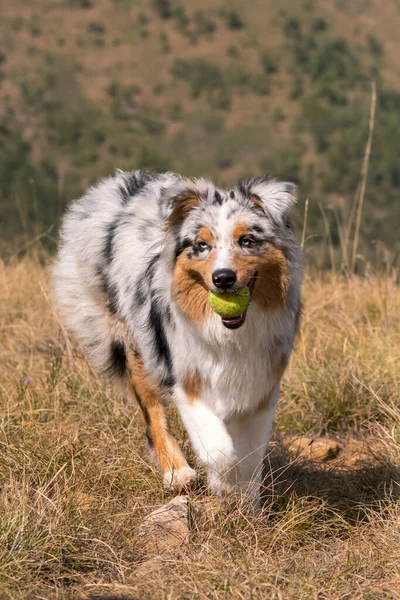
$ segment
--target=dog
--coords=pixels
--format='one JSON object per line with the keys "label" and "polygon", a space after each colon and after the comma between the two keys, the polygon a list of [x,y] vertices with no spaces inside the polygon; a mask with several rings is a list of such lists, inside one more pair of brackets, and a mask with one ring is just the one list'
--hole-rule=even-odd
{"label": "dog", "polygon": [[[290,357],[301,316],[302,253],[293,230],[292,220],[296,199],[295,184],[262,177],[241,181],[231,190],[220,189],[206,179],[189,179],[174,173],[154,173],[141,170],[118,172],[92,188],[69,208],[61,228],[59,253],[52,270],[55,301],[61,315],[96,369],[121,382],[127,393],[136,399],[145,425],[149,447],[155,457],[165,485],[178,489],[188,488],[198,477],[169,431],[164,408],[166,401],[172,398],[184,424],[199,463],[205,467],[211,491],[220,496],[243,493],[257,504],[260,492],[263,460],[269,440],[282,377]],[[238,317],[222,318],[210,308],[208,292],[235,292],[245,286],[249,287],[252,296],[248,308]]]}

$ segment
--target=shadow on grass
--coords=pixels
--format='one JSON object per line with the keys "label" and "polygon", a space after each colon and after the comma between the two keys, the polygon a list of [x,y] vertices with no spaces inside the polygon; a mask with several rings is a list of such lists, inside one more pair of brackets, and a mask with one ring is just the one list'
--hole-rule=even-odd
{"label": "shadow on grass", "polygon": [[350,523],[361,522],[369,519],[373,512],[383,513],[385,508],[400,498],[400,465],[391,460],[382,456],[373,456],[374,460],[362,463],[355,467],[349,467],[339,461],[325,462],[308,460],[300,456],[293,459],[282,442],[278,441],[266,457],[264,468],[264,483],[263,502],[264,506],[270,506],[272,514],[285,508],[295,500],[305,499],[317,501]]}

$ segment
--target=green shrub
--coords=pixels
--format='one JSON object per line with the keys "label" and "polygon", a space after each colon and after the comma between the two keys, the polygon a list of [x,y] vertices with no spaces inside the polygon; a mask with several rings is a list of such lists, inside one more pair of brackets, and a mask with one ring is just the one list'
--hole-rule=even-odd
{"label": "green shrub", "polygon": [[165,128],[165,124],[162,120],[155,116],[150,114],[142,114],[137,116],[137,120],[142,126],[145,132],[154,135],[158,135],[163,132]]}
{"label": "green shrub", "polygon": [[289,95],[292,100],[295,100],[301,97],[303,93],[304,89],[303,82],[301,78],[300,77],[296,77],[292,80],[291,84],[290,91]]}
{"label": "green shrub", "polygon": [[152,4],[154,9],[162,19],[169,19],[172,15],[172,4],[171,0],[152,0]]}
{"label": "green shrub", "polygon": [[216,89],[219,89],[223,83],[223,78],[221,70],[217,65],[201,58],[195,58],[191,60],[176,59],[171,70],[172,74],[177,78],[183,80],[189,84],[191,88],[191,98],[198,98],[204,92],[212,92]]}
{"label": "green shrub", "polygon": [[245,24],[238,11],[234,10],[229,10],[223,13],[223,15],[225,19],[227,27],[234,30],[239,29],[245,28]]}
{"label": "green shrub", "polygon": [[250,88],[256,95],[263,96],[267,95],[270,91],[269,81],[265,74],[261,73],[262,74],[257,74],[252,76],[250,80]]}
{"label": "green shrub", "polygon": [[333,40],[330,40],[325,43],[314,53],[312,61],[310,65],[310,74],[313,80],[327,83],[331,82],[336,85],[338,81],[345,81],[348,87],[353,87],[359,75],[359,62],[356,56],[351,52],[345,39],[340,37]]}
{"label": "green shrub", "polygon": [[273,112],[272,114],[272,118],[275,123],[280,123],[286,119],[286,115],[284,111],[281,107],[276,107]]}
{"label": "green shrub", "polygon": [[93,7],[93,1],[91,0],[72,0],[72,5],[74,5],[80,8],[88,9]]}
{"label": "green shrub", "polygon": [[216,24],[208,17],[205,14],[201,9],[195,12],[193,19],[194,21],[195,32],[199,35],[211,35],[217,28]]}
{"label": "green shrub", "polygon": [[300,40],[302,36],[301,25],[298,19],[294,17],[290,17],[286,19],[286,20],[283,26],[283,31],[286,37],[295,40]]}
{"label": "green shrub", "polygon": [[181,103],[177,102],[168,105],[166,109],[167,116],[168,116],[170,120],[174,121],[178,121],[182,119],[183,113],[182,107]]}
{"label": "green shrub", "polygon": [[230,108],[232,99],[231,94],[229,90],[226,86],[221,87],[212,94],[209,95],[209,103],[212,108],[225,110]]}
{"label": "green shrub", "polygon": [[215,157],[215,161],[218,167],[223,170],[232,167],[234,163],[234,160],[232,155],[232,151],[228,148],[224,146],[220,148]]}
{"label": "green shrub", "polygon": [[202,126],[204,130],[208,133],[218,133],[222,131],[224,127],[224,120],[221,116],[214,114],[210,114],[205,116],[202,120]]}
{"label": "green shrub", "polygon": [[177,5],[173,10],[172,12],[172,16],[175,20],[177,29],[180,31],[184,31],[186,29],[190,22],[190,20],[185,11],[184,6],[180,5]]}
{"label": "green shrub", "polygon": [[332,133],[334,132],[336,125],[332,117],[332,112],[318,97],[312,96],[311,97],[305,98],[302,104],[302,110],[300,118],[302,125],[306,124],[312,135],[314,140],[317,152],[323,152],[327,150],[332,140]]}
{"label": "green shrub", "polygon": [[93,21],[87,24],[87,31],[90,33],[101,34],[105,34],[106,30],[105,26],[102,23],[98,21]]}
{"label": "green shrub", "polygon": [[170,158],[162,154],[157,151],[152,149],[147,146],[142,146],[137,157],[135,161],[137,168],[141,168],[149,170],[153,170],[159,172],[163,172],[174,169],[171,162]]}
{"label": "green shrub", "polygon": [[106,136],[105,132],[103,128],[99,126],[94,128],[91,133],[93,139],[96,143],[97,144],[101,144],[105,141],[106,137]]}
{"label": "green shrub", "polygon": [[237,46],[235,45],[231,45],[227,48],[226,53],[226,54],[232,58],[234,58],[236,59],[240,57],[240,52]]}
{"label": "green shrub", "polygon": [[133,155],[133,145],[131,140],[118,139],[118,141],[113,143],[109,144],[108,149],[110,153],[114,156],[118,156],[127,158],[131,158]]}
{"label": "green shrub", "polygon": [[11,21],[11,26],[14,31],[17,32],[21,31],[25,23],[25,20],[21,17],[17,17]]}
{"label": "green shrub", "polygon": [[79,168],[95,164],[98,160],[98,153],[94,149],[84,146],[79,153],[74,153],[72,159],[72,165]]}
{"label": "green shrub", "polygon": [[251,84],[251,80],[252,76],[250,71],[241,67],[237,65],[235,65],[228,68],[226,72],[226,77],[229,84],[230,85],[236,88],[248,88]]}
{"label": "green shrub", "polygon": [[327,30],[328,26],[324,18],[318,17],[320,18],[315,19],[312,25],[312,30],[315,32],[321,32]]}
{"label": "green shrub", "polygon": [[301,146],[293,142],[289,145],[281,148],[274,148],[269,155],[263,158],[260,162],[260,166],[261,172],[270,173],[277,177],[284,178],[295,183],[299,183],[301,179],[302,153],[304,150]]}
{"label": "green shrub", "polygon": [[264,50],[261,54],[260,59],[261,64],[263,69],[266,73],[271,74],[278,72],[278,59],[276,55],[272,53],[268,50]]}
{"label": "green shrub", "polygon": [[141,27],[146,26],[149,24],[150,20],[148,16],[145,13],[141,12],[140,11],[137,17],[137,22],[140,28]]}
{"label": "green shrub", "polygon": [[307,35],[295,41],[292,48],[293,52],[294,60],[295,64],[301,67],[307,74],[310,70],[310,65],[311,65],[318,47],[316,41],[314,37],[310,35]]}
{"label": "green shrub", "polygon": [[36,24],[32,24],[30,28],[30,32],[33,38],[34,37],[38,37],[42,34],[40,26]]}
{"label": "green shrub", "polygon": [[120,91],[120,84],[116,81],[111,81],[106,88],[106,91],[109,96],[113,98],[115,98],[118,94]]}
{"label": "green shrub", "polygon": [[159,96],[164,90],[164,85],[160,83],[158,83],[154,85],[152,89],[155,96]]}
{"label": "green shrub", "polygon": [[163,53],[168,53],[171,51],[171,47],[168,36],[165,32],[161,32],[160,35],[160,37],[161,49]]}
{"label": "green shrub", "polygon": [[369,51],[373,56],[377,57],[381,57],[383,54],[383,47],[379,39],[373,34],[369,34],[367,40],[367,46]]}

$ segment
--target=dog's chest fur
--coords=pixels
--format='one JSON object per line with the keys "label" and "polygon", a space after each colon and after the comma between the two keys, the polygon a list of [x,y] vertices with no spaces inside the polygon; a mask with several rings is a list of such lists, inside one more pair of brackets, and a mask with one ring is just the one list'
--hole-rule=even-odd
{"label": "dog's chest fur", "polygon": [[171,345],[175,367],[178,374],[197,373],[201,380],[202,398],[222,419],[227,419],[234,413],[252,411],[267,400],[280,378],[282,371],[287,363],[293,343],[292,317],[284,311],[267,316],[255,305],[251,305],[244,325],[237,331],[233,333],[223,327],[218,316],[209,318],[202,326],[200,331],[176,313],[176,326],[171,338]]}

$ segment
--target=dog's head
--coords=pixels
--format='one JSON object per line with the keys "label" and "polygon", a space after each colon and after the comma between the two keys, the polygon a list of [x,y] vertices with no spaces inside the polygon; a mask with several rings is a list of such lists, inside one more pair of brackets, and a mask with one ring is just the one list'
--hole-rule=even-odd
{"label": "dog's head", "polygon": [[[296,185],[267,178],[254,178],[240,183],[229,191],[218,189],[212,184],[204,180],[183,180],[165,192],[164,204],[169,244],[174,244],[174,264],[173,291],[174,299],[191,320],[200,323],[209,315],[208,292],[234,292],[248,285],[252,295],[251,301],[256,303],[264,311],[276,310],[284,305],[290,281],[290,265],[293,258],[300,253],[292,228],[292,214],[296,199]],[[246,311],[239,317],[221,320],[225,327],[235,329],[243,325],[246,315]]]}

